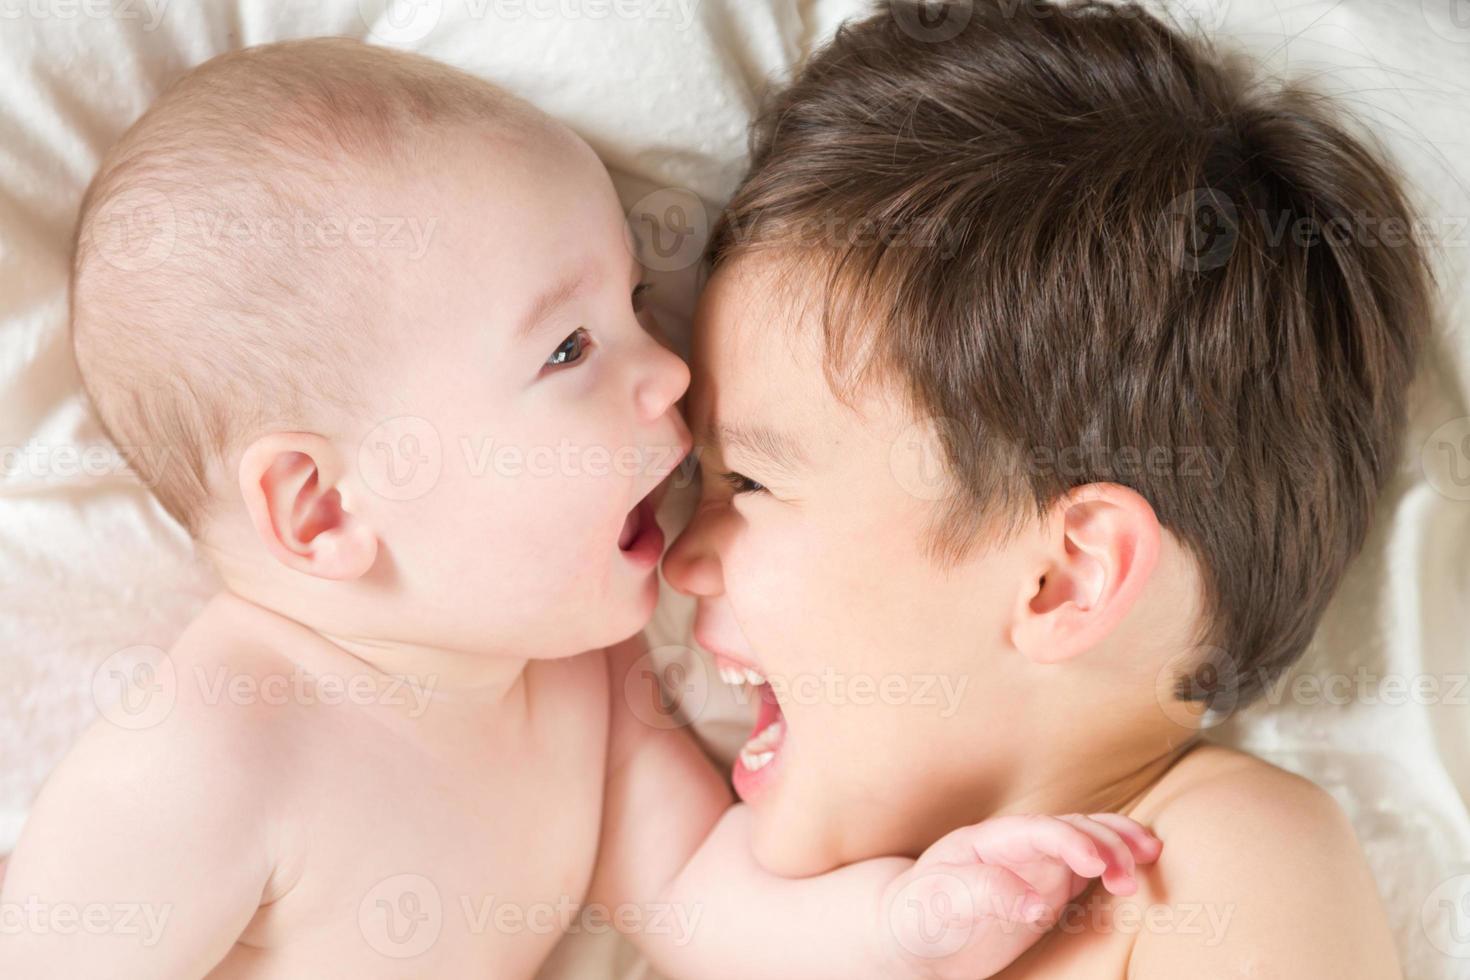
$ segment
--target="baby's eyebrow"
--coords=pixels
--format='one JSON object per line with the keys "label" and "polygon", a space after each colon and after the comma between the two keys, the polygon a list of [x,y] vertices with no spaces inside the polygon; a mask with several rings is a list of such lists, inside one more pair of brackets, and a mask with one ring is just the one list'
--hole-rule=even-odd
{"label": "baby's eyebrow", "polygon": [[807,457],[800,443],[785,432],[762,425],[741,425],[716,422],[710,429],[719,448],[734,448],[785,470],[795,470],[807,464]]}
{"label": "baby's eyebrow", "polygon": [[584,268],[564,277],[539,296],[516,328],[517,339],[524,339],[533,333],[536,327],[557,309],[568,302],[588,286],[591,279]]}

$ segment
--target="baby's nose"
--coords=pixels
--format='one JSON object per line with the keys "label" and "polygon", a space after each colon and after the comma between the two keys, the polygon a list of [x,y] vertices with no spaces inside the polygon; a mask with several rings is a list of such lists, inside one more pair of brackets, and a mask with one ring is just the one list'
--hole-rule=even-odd
{"label": "baby's nose", "polygon": [[690,384],[690,372],[688,367],[678,355],[657,343],[649,343],[648,348],[648,361],[639,380],[636,396],[640,413],[646,420],[653,421],[664,415],[684,394]]}

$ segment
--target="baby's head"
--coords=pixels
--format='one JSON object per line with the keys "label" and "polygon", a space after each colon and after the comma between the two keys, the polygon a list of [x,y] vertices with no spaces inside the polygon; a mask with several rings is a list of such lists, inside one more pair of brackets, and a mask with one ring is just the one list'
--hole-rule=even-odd
{"label": "baby's head", "polygon": [[637,296],[640,270],[612,184],[591,148],[564,127],[486,82],[430,60],[335,38],[270,45],[229,54],[196,68],[172,86],[107,155],[82,205],[73,280],[73,338],[84,382],[105,426],[167,511],[192,534],[234,590],[332,634],[467,650],[551,657],[611,642],[641,629],[656,600],[657,535],[646,502],[688,447],[675,406],[688,381],[683,362],[652,338]]}
{"label": "baby's head", "polygon": [[874,854],[912,851],[994,807],[1077,805],[1078,786],[1115,793],[1196,733],[1204,707],[1225,713],[1252,700],[1300,655],[1366,533],[1377,495],[1396,468],[1405,392],[1428,315],[1430,284],[1395,177],[1310,92],[1261,85],[1134,7],[956,3],[946,21],[906,0],[843,30],[774,102],[758,131],[753,166],[712,240],[714,271],[697,317],[690,419],[704,452],[704,506],[664,561],[669,583],[700,598],[695,634],[704,644],[783,680],[784,740],[762,739],[735,776],[754,809],[756,853],[769,868],[803,874]]}

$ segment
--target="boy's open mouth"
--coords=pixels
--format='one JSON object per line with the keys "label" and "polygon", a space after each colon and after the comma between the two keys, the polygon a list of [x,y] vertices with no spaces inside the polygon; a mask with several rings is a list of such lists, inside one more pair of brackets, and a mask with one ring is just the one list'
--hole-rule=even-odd
{"label": "boy's open mouth", "polygon": [[738,754],[734,767],[733,780],[737,793],[748,801],[765,781],[777,760],[786,737],[786,725],[783,712],[772,686],[758,670],[721,655],[715,655],[716,666],[722,680],[730,684],[752,689],[759,698],[757,716],[753,730]]}
{"label": "boy's open mouth", "polygon": [[618,539],[618,548],[633,564],[653,566],[662,555],[664,545],[664,535],[656,520],[656,506],[652,492],[637,503],[628,513]]}

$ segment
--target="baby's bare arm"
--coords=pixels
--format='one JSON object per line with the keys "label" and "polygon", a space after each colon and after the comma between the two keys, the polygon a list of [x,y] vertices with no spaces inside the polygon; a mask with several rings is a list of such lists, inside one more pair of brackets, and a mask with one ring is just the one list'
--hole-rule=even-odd
{"label": "baby's bare arm", "polygon": [[991,977],[1031,945],[1046,928],[1027,928],[1054,915],[1096,875],[1114,892],[1132,892],[1134,865],[1158,858],[1157,842],[1141,828],[1120,816],[1006,817],[955,830],[915,860],[890,856],[859,862],[800,880],[782,877],[761,869],[750,848],[748,808],[732,804],[728,788],[684,728],[664,728],[640,722],[623,699],[625,677],[639,664],[642,638],[609,651],[612,709],[609,767],[600,858],[589,900],[601,906],[662,972],[688,980],[772,978],[967,978]]}
{"label": "baby's bare arm", "polygon": [[751,855],[743,806],[736,806],[724,780],[684,727],[664,729],[646,724],[631,711],[624,697],[624,681],[646,649],[641,636],[608,651],[612,710],[602,844],[589,902],[605,907],[617,924],[621,907],[630,937],[662,972],[690,980],[725,977],[753,980],[760,978],[886,976],[873,954],[882,896],[888,885],[914,863],[907,859],[874,860],[811,879],[784,879],[761,870]]}
{"label": "baby's bare arm", "polygon": [[0,941],[0,976],[110,977],[114,978],[203,977],[226,953],[259,907],[273,867],[259,816],[265,789],[247,734],[222,717],[179,705],[164,722],[133,732],[101,720],[83,736],[39,794],[0,887],[0,907],[7,915],[6,934]]}

